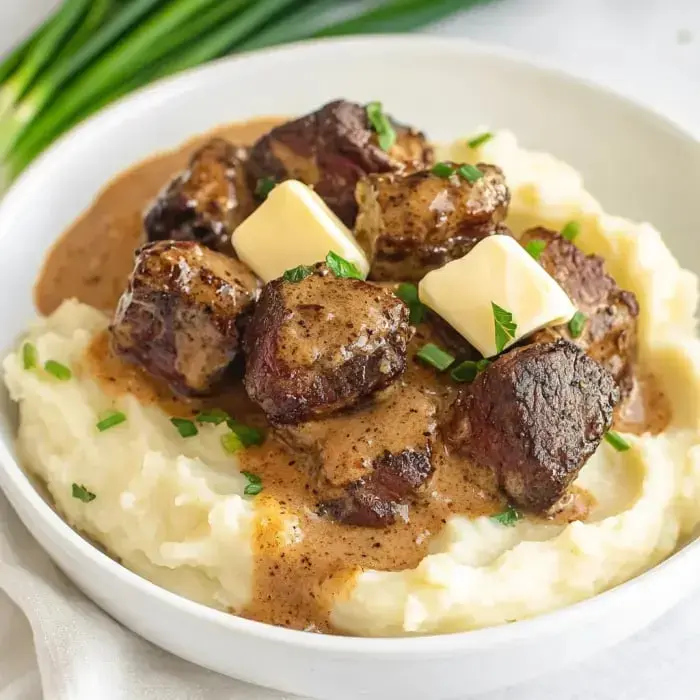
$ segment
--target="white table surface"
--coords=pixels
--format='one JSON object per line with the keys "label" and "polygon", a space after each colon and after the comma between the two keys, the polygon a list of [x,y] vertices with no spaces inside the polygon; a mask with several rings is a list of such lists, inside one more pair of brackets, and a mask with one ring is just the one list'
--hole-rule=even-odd
{"label": "white table surface", "polygon": [[[603,84],[653,106],[700,135],[700,0],[494,0],[429,29],[433,33],[449,36],[461,36],[504,45],[539,56],[553,64]],[[700,593],[636,637],[578,667],[512,689],[481,696],[483,700],[700,700]],[[55,0],[0,0],[0,54],[57,1]],[[0,630],[11,624],[16,636],[17,669],[32,663],[31,640],[27,624],[16,615],[0,616]],[[39,684],[30,682],[11,697],[15,700],[38,700]]]}

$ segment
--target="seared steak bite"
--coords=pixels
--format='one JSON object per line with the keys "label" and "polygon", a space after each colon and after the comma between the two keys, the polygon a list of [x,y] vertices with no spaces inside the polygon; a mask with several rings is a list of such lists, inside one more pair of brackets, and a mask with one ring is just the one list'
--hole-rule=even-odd
{"label": "seared steak bite", "polygon": [[373,129],[364,106],[344,100],[337,100],[324,106],[319,110],[275,128],[256,142],[251,150],[248,168],[252,188],[261,180],[270,179],[277,182],[287,179],[296,179],[312,186],[334,212],[351,228],[354,223],[357,211],[354,194],[354,187],[359,178],[367,173],[386,172],[422,168],[431,162],[432,151],[423,134],[405,126],[392,122],[398,138],[388,153],[379,146],[377,134]]}
{"label": "seared steak bite", "polygon": [[148,240],[193,240],[215,249],[230,251],[230,237],[236,226],[254,210],[255,204],[247,184],[244,166],[246,155],[245,149],[236,147],[221,138],[214,138],[194,153],[186,170],[176,176],[162,191],[145,214],[144,225]]}
{"label": "seared steak bite", "polygon": [[251,399],[258,403],[273,423],[294,423],[327,414],[354,404],[360,399],[390,384],[405,369],[407,344],[411,333],[408,323],[409,309],[390,291],[356,279],[337,278],[324,266],[317,266],[315,272],[299,282],[289,282],[280,278],[265,285],[245,335],[246,360],[245,387]]}
{"label": "seared steak bite", "polygon": [[194,242],[162,241],[148,244],[137,252],[135,267],[117,309],[111,326],[112,344],[116,353],[140,365],[151,374],[167,381],[173,389],[181,393],[194,395],[209,393],[239,351],[239,320],[257,296],[258,283],[255,277],[242,263]]}
{"label": "seared steak bite", "polygon": [[513,350],[497,359],[469,385],[461,390],[443,427],[444,438],[452,451],[474,462],[494,469],[502,489],[516,505],[542,514],[560,499],[610,427],[614,408],[619,399],[619,391],[612,376],[599,364],[570,342],[560,340],[553,343],[536,344]]}
{"label": "seared steak bite", "polygon": [[436,426],[434,402],[415,388],[398,386],[383,397],[350,413],[344,413],[325,419],[280,428],[278,435],[286,442],[311,458],[321,513],[346,524],[370,527],[383,527],[391,524],[398,518],[407,519],[409,505],[417,499],[433,472],[431,457]]}
{"label": "seared steak bite", "polygon": [[[370,278],[380,280],[420,280],[427,272],[464,255],[481,239],[494,233],[507,233],[507,229],[499,226],[506,216],[510,196],[502,171],[494,165],[478,164],[483,177],[471,182],[457,174],[443,177],[429,170],[407,174],[395,173],[369,175],[358,182],[355,195],[359,206],[355,234],[371,261]],[[444,164],[449,168],[455,164]]]}
{"label": "seared steak bite", "polygon": [[539,257],[540,264],[563,288],[577,307],[586,317],[581,335],[573,338],[568,324],[542,330],[533,336],[532,342],[550,342],[560,337],[570,340],[580,346],[594,359],[601,363],[616,379],[624,395],[631,389],[634,363],[636,358],[636,321],[639,309],[635,294],[619,288],[614,279],[605,272],[603,258],[593,255],[586,255],[574,244],[555,232],[542,228],[534,228],[525,232],[520,240],[523,245],[533,240],[542,240],[547,244]]}

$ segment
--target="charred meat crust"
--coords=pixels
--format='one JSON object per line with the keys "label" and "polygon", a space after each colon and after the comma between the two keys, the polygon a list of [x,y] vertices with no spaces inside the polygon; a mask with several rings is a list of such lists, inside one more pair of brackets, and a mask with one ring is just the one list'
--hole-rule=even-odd
{"label": "charred meat crust", "polygon": [[619,399],[619,391],[612,376],[601,366],[568,341],[559,340],[553,343],[531,345],[511,351],[494,362],[467,387],[461,390],[443,426],[444,439],[451,450],[472,461],[495,470],[501,487],[516,505],[542,514],[560,499],[610,427],[614,408]]}
{"label": "charred meat crust", "polygon": [[481,163],[477,166],[484,176],[472,183],[455,174],[445,179],[427,170],[408,174],[396,173],[369,175],[360,180],[355,188],[359,209],[355,231],[358,241],[371,260],[370,278],[377,280],[419,280],[430,271],[464,255],[481,239],[494,233],[509,233],[502,223],[506,216],[510,197],[503,173],[498,167]]}
{"label": "charred meat crust", "polygon": [[248,187],[244,165],[247,158],[247,149],[237,147],[220,138],[213,138],[193,154],[187,169],[180,173],[167,185],[150,206],[144,217],[144,226],[148,240],[192,240],[227,253],[231,251],[230,238],[233,231],[255,208],[253,197]]}
{"label": "charred meat crust", "polygon": [[389,385],[405,369],[407,344],[411,334],[408,308],[390,291],[359,280],[334,277],[324,266],[319,265],[314,273],[300,282],[292,283],[281,278],[268,283],[263,289],[245,336],[246,359],[245,386],[250,398],[259,405],[272,423],[294,423],[327,414],[351,406],[361,399]]}
{"label": "charred meat crust", "polygon": [[135,265],[126,290],[121,298],[110,328],[113,348],[117,354],[143,367],[147,372],[166,381],[176,392],[193,395],[206,394],[212,390],[238,352],[240,339],[239,322],[257,296],[259,283],[252,273],[240,262],[193,242],[160,241],[145,245],[137,252]]}
{"label": "charred meat crust", "polygon": [[336,100],[309,114],[275,128],[258,140],[252,147],[248,164],[249,182],[253,191],[259,180],[269,178],[277,182],[289,179],[296,179],[312,186],[347,226],[353,227],[357,211],[354,193],[355,184],[364,174],[423,168],[432,161],[432,150],[422,133],[392,121],[398,140],[388,153],[381,149],[367,116],[365,106],[344,100]]}
{"label": "charred meat crust", "polygon": [[636,325],[639,309],[635,294],[619,288],[614,279],[605,272],[604,259],[595,255],[586,255],[574,244],[553,231],[542,228],[534,228],[525,232],[520,239],[522,244],[538,239],[546,242],[546,246],[539,257],[540,264],[563,288],[577,307],[587,318],[581,336],[572,339],[568,324],[542,330],[533,336],[532,342],[550,342],[560,337],[570,340],[582,348],[609,371],[619,384],[623,395],[627,395],[632,388],[637,339]]}

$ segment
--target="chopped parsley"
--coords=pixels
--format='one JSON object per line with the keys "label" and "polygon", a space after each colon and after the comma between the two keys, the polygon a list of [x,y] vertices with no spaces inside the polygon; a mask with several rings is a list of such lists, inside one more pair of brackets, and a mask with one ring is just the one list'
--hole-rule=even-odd
{"label": "chopped parsley", "polygon": [[356,266],[356,265],[346,260],[331,250],[327,255],[325,261],[327,266],[336,277],[341,278],[348,278],[362,280],[365,278]]}
{"label": "chopped parsley", "polygon": [[512,527],[523,517],[522,513],[517,510],[510,504],[504,511],[491,517],[492,520],[499,523],[504,526],[508,527]]}
{"label": "chopped parsley", "polygon": [[247,471],[241,471],[242,475],[247,479],[247,483],[244,489],[244,494],[252,496],[259,494],[263,489],[261,478],[257,475]]}
{"label": "chopped parsley", "polygon": [[201,411],[195,416],[195,420],[200,423],[211,423],[215,425],[218,425],[230,419],[229,413],[221,409],[215,408]]}
{"label": "chopped parsley", "polygon": [[96,495],[88,490],[84,485],[80,485],[76,483],[72,483],[72,496],[77,499],[85,503],[88,503],[96,499]]}
{"label": "chopped parsley", "polygon": [[230,418],[227,421],[227,425],[232,432],[245,447],[262,444],[265,440],[265,436],[264,432],[256,428],[242,424],[234,419]]}
{"label": "chopped parsley", "polygon": [[547,246],[547,242],[542,239],[534,239],[527,242],[524,246],[525,250],[536,260],[539,260],[540,256]]}
{"label": "chopped parsley", "polygon": [[26,370],[31,370],[36,368],[38,364],[38,352],[35,346],[29,342],[25,342],[22,348],[22,358],[23,368]]}
{"label": "chopped parsley", "polygon": [[256,183],[255,190],[255,196],[259,199],[265,200],[269,194],[275,187],[277,183],[273,178],[269,177],[264,177],[258,179]]}
{"label": "chopped parsley", "polygon": [[483,358],[477,361],[466,360],[460,363],[450,371],[450,375],[453,380],[457,382],[462,382],[469,383],[473,381],[479,373],[485,370],[490,364],[490,360]]}
{"label": "chopped parsley", "polygon": [[417,285],[410,283],[401,283],[396,290],[396,294],[409,308],[410,314],[409,319],[409,323],[414,326],[420,324],[424,319],[426,307],[420,301]]}
{"label": "chopped parsley", "polygon": [[300,265],[296,267],[285,271],[282,276],[285,281],[293,283],[301,281],[312,274],[313,274],[313,268],[305,265]]}
{"label": "chopped parsley", "polygon": [[68,367],[54,360],[47,360],[44,365],[44,370],[60,381],[66,381],[71,379],[72,373]]}
{"label": "chopped parsley", "polygon": [[103,418],[95,425],[100,432],[103,432],[122,423],[124,423],[127,419],[126,415],[122,412],[118,411],[110,411],[105,413]]}
{"label": "chopped parsley", "polygon": [[372,127],[378,136],[378,142],[381,149],[388,152],[396,142],[397,136],[390,120],[384,112],[381,101],[374,101],[367,104],[366,109],[366,113],[369,121]]}
{"label": "chopped parsley", "polygon": [[494,137],[493,133],[489,132],[485,132],[466,142],[470,149],[475,149],[479,147],[490,140]]}
{"label": "chopped parsley", "polygon": [[198,429],[192,420],[175,417],[169,419],[178,431],[181,437],[186,438],[196,436],[198,433]]}
{"label": "chopped parsley", "polygon": [[620,435],[616,432],[611,430],[605,433],[604,437],[607,442],[616,450],[620,452],[626,451],[630,449],[630,444]]}
{"label": "chopped parsley", "polygon": [[562,228],[561,232],[561,236],[572,243],[576,239],[580,232],[580,226],[579,222],[575,221],[570,221]]}
{"label": "chopped parsley", "polygon": [[491,302],[494,320],[496,353],[502,352],[508,342],[514,339],[517,328],[517,323],[513,321],[512,313]]}
{"label": "chopped parsley", "polygon": [[233,454],[245,448],[242,442],[234,432],[228,432],[221,436],[221,443],[225,451],[231,454]]}
{"label": "chopped parsley", "polygon": [[448,353],[433,343],[427,343],[417,352],[416,356],[423,361],[440,371],[446,370],[455,360],[454,356]]}
{"label": "chopped parsley", "polygon": [[469,164],[465,164],[458,167],[456,171],[459,176],[471,184],[484,177],[484,173],[475,166]]}
{"label": "chopped parsley", "polygon": [[580,337],[582,333],[585,326],[586,321],[586,317],[581,311],[577,311],[568,323],[568,327],[570,334],[572,338],[576,338]]}

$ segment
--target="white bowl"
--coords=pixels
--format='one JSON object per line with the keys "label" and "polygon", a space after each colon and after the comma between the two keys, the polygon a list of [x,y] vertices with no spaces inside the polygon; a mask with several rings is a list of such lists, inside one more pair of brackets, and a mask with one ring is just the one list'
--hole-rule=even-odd
{"label": "white bowl", "polygon": [[[459,41],[410,36],[361,38],[297,45],[219,62],[156,85],[109,108],[61,140],[28,170],[0,204],[0,290],[5,301],[0,312],[0,347],[8,349],[34,314],[31,291],[46,249],[115,174],[136,161],[220,123],[268,114],[299,114],[339,95],[363,102],[378,98],[398,117],[425,129],[434,140],[452,139],[484,124],[513,129],[526,147],[548,150],[577,167],[609,212],[654,222],[684,264],[700,273],[697,249],[697,185],[700,180],[700,149],[691,136],[644,109],[600,89],[496,49]],[[17,462],[14,447],[15,411],[4,393],[0,421],[0,484],[23,521],[61,569],[90,597],[117,620],[154,643],[190,661],[240,679],[301,695],[338,700],[362,698],[457,698],[514,683],[577,660],[618,641],[651,622],[696,585],[700,576],[700,547],[696,541],[649,572],[596,598],[529,621],[461,634],[405,639],[367,639],[314,635],[261,624],[212,610],[167,592],[128,571],[98,551],[67,526],[35,490]]]}

